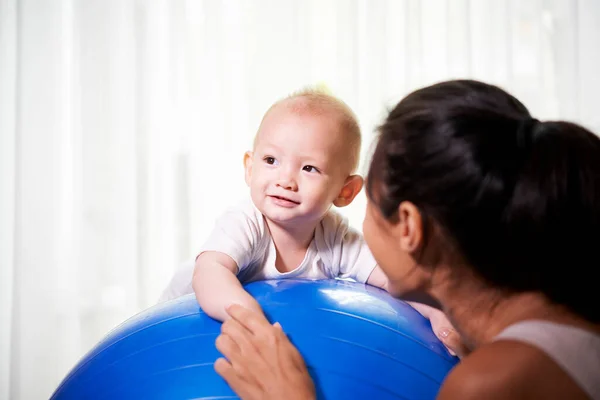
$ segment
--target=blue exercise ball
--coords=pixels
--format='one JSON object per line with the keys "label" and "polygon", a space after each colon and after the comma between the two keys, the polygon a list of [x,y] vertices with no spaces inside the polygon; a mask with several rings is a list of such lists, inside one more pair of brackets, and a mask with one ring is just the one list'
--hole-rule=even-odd
{"label": "blue exercise ball", "polygon": [[[255,282],[245,285],[246,290],[255,297],[271,321],[279,321],[304,358],[317,387],[318,399],[434,399],[445,376],[458,361],[433,334],[429,322],[411,307],[377,288],[353,282],[338,280],[322,281],[281,280]],[[215,340],[220,331],[220,324],[201,311],[192,294],[151,307],[131,318],[113,330],[75,366],[51,397],[56,400],[73,399],[229,399],[238,397],[214,371],[213,364],[220,354],[215,347]]]}

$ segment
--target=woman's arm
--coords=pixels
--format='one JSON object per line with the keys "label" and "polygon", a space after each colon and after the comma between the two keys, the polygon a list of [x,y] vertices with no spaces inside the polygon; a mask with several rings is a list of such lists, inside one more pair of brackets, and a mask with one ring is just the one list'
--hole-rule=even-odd
{"label": "woman's arm", "polygon": [[216,340],[217,349],[226,357],[217,359],[214,366],[217,373],[223,377],[234,391],[244,400],[311,400],[316,399],[315,388],[301,355],[288,339],[278,323],[271,325],[264,316],[241,306],[235,304],[227,308],[227,312],[231,317],[223,323],[220,336]]}

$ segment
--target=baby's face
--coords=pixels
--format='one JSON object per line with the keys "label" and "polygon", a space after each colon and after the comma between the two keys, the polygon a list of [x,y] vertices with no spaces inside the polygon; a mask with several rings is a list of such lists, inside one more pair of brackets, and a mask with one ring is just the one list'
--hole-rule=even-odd
{"label": "baby's face", "polygon": [[349,150],[351,146],[344,140],[345,136],[340,130],[339,120],[330,114],[316,115],[306,112],[297,113],[284,106],[279,106],[269,112],[262,123],[250,161],[247,165],[247,182],[250,187],[252,199],[257,208],[268,218],[277,223],[311,223],[320,220],[338,196],[351,171]]}

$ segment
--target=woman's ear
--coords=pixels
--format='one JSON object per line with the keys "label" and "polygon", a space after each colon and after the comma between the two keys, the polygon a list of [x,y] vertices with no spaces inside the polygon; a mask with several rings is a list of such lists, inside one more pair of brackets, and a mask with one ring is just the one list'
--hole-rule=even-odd
{"label": "woman's ear", "polygon": [[244,155],[244,160],[243,158],[245,173],[245,181],[248,186],[250,185],[252,169],[253,158],[253,154],[251,151],[247,151]]}
{"label": "woman's ear", "polygon": [[399,244],[403,251],[414,254],[422,248],[423,232],[423,221],[421,213],[417,207],[412,203],[408,201],[402,201],[398,207],[398,223],[395,228]]}
{"label": "woman's ear", "polygon": [[336,207],[343,207],[349,205],[360,192],[363,186],[363,178],[359,175],[350,175],[346,180],[338,196],[333,203]]}

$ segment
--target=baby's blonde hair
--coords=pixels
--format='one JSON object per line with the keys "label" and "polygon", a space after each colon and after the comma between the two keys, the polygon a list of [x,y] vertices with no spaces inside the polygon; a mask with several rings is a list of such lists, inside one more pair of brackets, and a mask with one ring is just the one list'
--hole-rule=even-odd
{"label": "baby's blonde hair", "polygon": [[[356,115],[346,103],[332,94],[330,90],[323,84],[319,84],[314,86],[307,86],[275,102],[267,111],[263,117],[263,121],[270,111],[276,107],[285,104],[292,112],[299,113],[309,113],[315,115],[322,115],[333,112],[340,118],[340,129],[346,134],[347,138],[343,145],[349,145],[349,150],[351,173],[355,172],[359,163],[361,147],[361,136],[360,127]],[[256,135],[254,143],[255,144],[259,134]]]}

